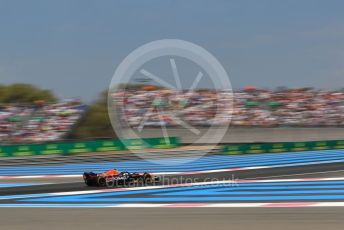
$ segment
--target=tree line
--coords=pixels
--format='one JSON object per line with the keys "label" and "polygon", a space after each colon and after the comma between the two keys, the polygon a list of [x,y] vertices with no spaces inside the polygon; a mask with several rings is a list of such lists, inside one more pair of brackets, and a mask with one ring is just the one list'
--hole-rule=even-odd
{"label": "tree line", "polygon": [[18,83],[17,84],[5,85],[1,85],[0,83],[0,103],[13,104],[19,103],[17,104],[33,103],[37,101],[43,101],[47,103],[54,103],[58,101],[57,98],[52,91],[40,88],[30,84]]}

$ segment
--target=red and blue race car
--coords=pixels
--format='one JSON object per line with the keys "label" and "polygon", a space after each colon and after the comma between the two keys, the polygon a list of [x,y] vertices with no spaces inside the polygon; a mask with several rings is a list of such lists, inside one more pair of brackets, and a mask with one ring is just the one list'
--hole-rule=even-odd
{"label": "red and blue race car", "polygon": [[87,186],[114,187],[120,185],[153,185],[154,183],[159,181],[159,178],[148,173],[147,172],[143,173],[138,173],[120,172],[116,169],[112,169],[99,174],[92,172],[84,172],[83,177],[84,181]]}

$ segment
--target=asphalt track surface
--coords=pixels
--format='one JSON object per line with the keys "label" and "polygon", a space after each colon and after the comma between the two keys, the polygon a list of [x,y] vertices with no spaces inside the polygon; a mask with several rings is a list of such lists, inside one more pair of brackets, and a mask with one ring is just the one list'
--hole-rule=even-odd
{"label": "asphalt track surface", "polygon": [[[321,229],[342,229],[344,224],[344,207],[316,207],[262,208],[254,208],[249,208],[117,208],[84,208],[80,209],[68,208],[0,208],[0,230],[15,229],[43,229],[78,229],[82,230],[101,229],[148,229],[223,229],[310,229],[314,230]],[[228,172],[164,176],[163,181],[158,185],[174,183],[197,182],[205,181],[210,178],[218,180],[227,180],[282,179],[344,177],[344,162],[336,163],[309,165]],[[58,192],[82,191],[91,190],[76,178],[64,178],[55,183],[48,179],[36,179],[24,180],[28,183],[40,183],[53,182],[49,185],[37,185],[21,187],[0,188],[0,196]],[[0,180],[6,182],[16,182],[22,180]],[[16,202],[14,200],[0,201],[0,203]],[[90,188],[96,190],[100,188]]]}
{"label": "asphalt track surface", "polygon": [[17,208],[13,209],[0,209],[0,216],[1,230],[53,230],[70,229],[85,230],[106,229],[131,230],[135,229],[146,230],[171,230],[194,229],[201,230],[205,229],[222,230],[236,229],[241,230],[265,230],[272,229],[295,230],[299,229],[306,230],[338,230],[343,229],[344,221],[343,217],[344,213],[344,208],[276,208],[272,209],[266,208],[252,208],[248,209],[244,208],[208,208],[204,209],[190,208],[164,209],[137,209],[133,208],[125,209],[45,209],[20,209]]}

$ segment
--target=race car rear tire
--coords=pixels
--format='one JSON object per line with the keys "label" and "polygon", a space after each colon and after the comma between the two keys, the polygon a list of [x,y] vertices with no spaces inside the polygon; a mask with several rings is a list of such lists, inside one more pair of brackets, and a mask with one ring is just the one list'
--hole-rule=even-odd
{"label": "race car rear tire", "polygon": [[150,174],[146,173],[144,173],[143,177],[143,181],[145,185],[150,184],[152,184],[152,176]]}
{"label": "race car rear tire", "polygon": [[85,180],[85,184],[88,186],[92,186],[93,185],[92,181],[88,180]]}

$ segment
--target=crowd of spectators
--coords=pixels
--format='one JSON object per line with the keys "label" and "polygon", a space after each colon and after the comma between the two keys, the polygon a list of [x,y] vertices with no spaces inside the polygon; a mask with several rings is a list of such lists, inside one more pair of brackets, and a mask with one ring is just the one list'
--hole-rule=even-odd
{"label": "crowd of spectators", "polygon": [[[317,90],[309,88],[295,89],[263,90],[252,87],[233,92],[225,91],[217,91],[208,89],[189,91],[177,91],[166,89],[157,89],[151,88],[125,90],[111,94],[118,107],[114,108],[119,113],[123,123],[135,128],[168,126],[189,128],[195,126],[227,125],[245,127],[276,127],[280,126],[303,127],[344,126],[344,90],[339,91]],[[71,100],[60,103],[54,104],[39,103],[29,104],[0,104],[0,143],[30,143],[59,140],[66,136],[78,122],[86,110],[86,106],[77,100]]]}
{"label": "crowd of spectators", "polygon": [[229,124],[233,126],[244,126],[251,127],[255,126],[264,127],[289,126],[313,127],[316,126],[339,126],[344,125],[344,91],[333,91],[317,90],[309,88],[295,89],[263,90],[253,87],[249,87],[245,89],[236,91],[232,94],[226,91],[204,90],[196,90],[192,92],[184,91],[176,91],[163,89],[157,90],[130,90],[118,92],[113,94],[114,100],[116,100],[120,111],[122,120],[128,123],[131,127],[154,126],[166,125],[167,126],[186,126],[185,123],[197,126],[222,125]]}
{"label": "crowd of spectators", "polygon": [[215,123],[222,124],[230,120],[231,114],[232,94],[224,91],[220,92],[205,90],[201,90],[189,92],[178,92],[170,90],[139,91],[135,90],[133,91],[126,91],[113,94],[114,98],[117,102],[118,108],[122,115],[122,119],[130,125],[134,127],[145,126],[158,126],[162,125],[173,126],[185,126],[186,124],[199,125],[197,126],[208,125]]}
{"label": "crowd of spectators", "polygon": [[48,141],[55,141],[60,139],[70,131],[71,129],[81,117],[86,108],[80,101],[74,100],[69,100],[64,102],[56,104],[45,104],[40,102],[32,104],[25,104],[7,105],[9,104],[0,105],[0,142],[5,143],[28,143]]}

